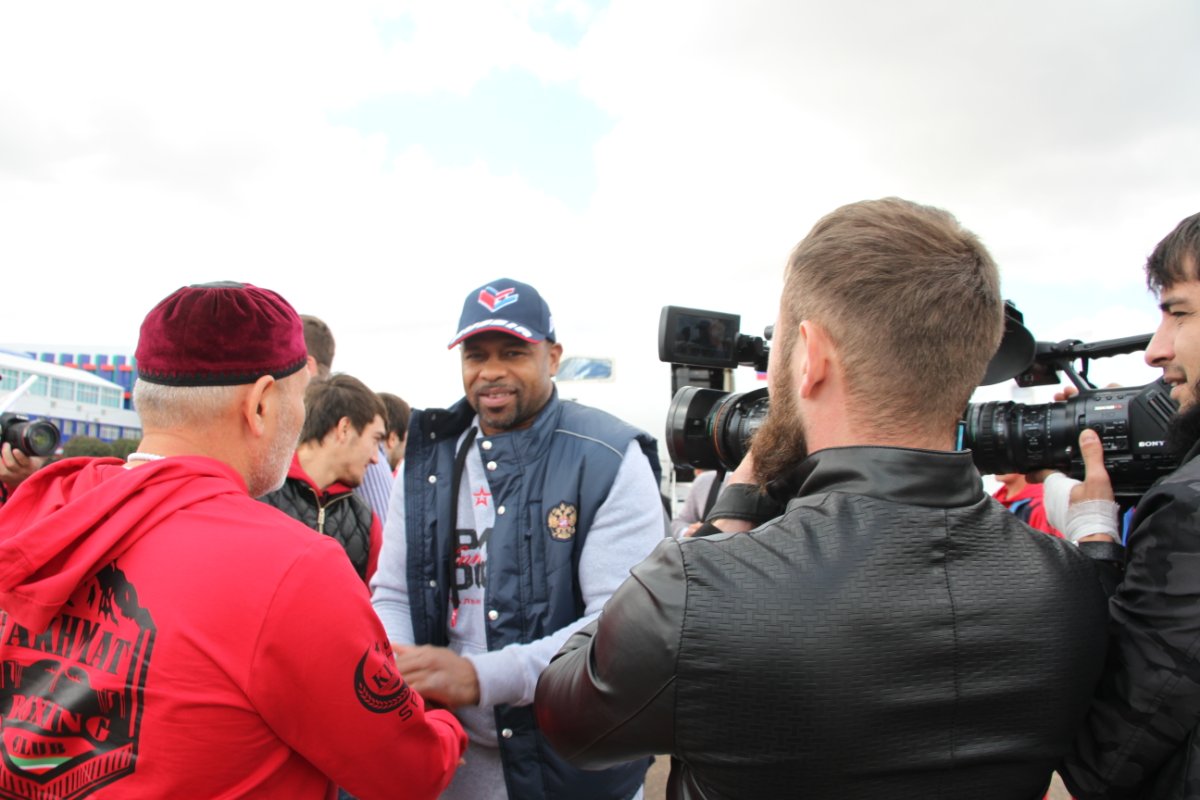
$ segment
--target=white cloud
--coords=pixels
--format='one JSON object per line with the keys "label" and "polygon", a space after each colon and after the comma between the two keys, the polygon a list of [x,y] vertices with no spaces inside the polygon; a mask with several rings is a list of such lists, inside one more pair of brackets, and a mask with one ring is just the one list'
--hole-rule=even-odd
{"label": "white cloud", "polygon": [[[0,9],[0,132],[0,261],[12,279],[53,286],[53,313],[9,300],[4,339],[132,342],[142,313],[180,283],[236,277],[277,288],[302,309],[326,317],[341,340],[339,366],[422,404],[449,402],[455,392],[455,356],[444,351],[466,289],[505,273],[537,284],[554,304],[564,342],[644,354],[639,368],[654,382],[666,373],[652,360],[658,307],[668,302],[740,312],[751,331],[771,321],[786,253],[820,215],[845,202],[892,193],[947,207],[986,241],[1003,267],[1006,293],[1018,300],[1041,338],[1136,333],[1154,320],[1139,270],[1146,253],[1180,218],[1200,208],[1200,112],[1191,100],[1200,57],[1191,42],[1200,10],[1187,0],[980,4],[949,2],[679,2],[616,0],[598,13],[579,1],[351,2],[330,6],[296,4],[3,3]],[[575,213],[516,174],[497,174],[487,163],[440,167],[420,145],[397,155],[382,137],[331,125],[329,116],[386,93],[469,92],[479,81],[499,69],[524,69],[546,82],[574,82],[615,121],[596,149],[596,191],[587,210]],[[574,50],[531,28],[531,18],[565,13],[592,26]],[[409,20],[412,35],[385,41],[377,22]]]}

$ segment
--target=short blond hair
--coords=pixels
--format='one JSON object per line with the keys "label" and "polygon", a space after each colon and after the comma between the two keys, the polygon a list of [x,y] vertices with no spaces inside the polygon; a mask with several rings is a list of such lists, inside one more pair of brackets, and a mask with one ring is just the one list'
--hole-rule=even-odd
{"label": "short blond hair", "polygon": [[872,408],[871,420],[860,420],[876,431],[943,431],[960,417],[999,343],[1004,325],[998,268],[980,240],[946,211],[896,198],[889,198],[846,205],[822,218],[793,250],[786,271],[780,324],[792,326],[809,319],[822,325],[836,347],[848,380],[848,391],[859,409]]}

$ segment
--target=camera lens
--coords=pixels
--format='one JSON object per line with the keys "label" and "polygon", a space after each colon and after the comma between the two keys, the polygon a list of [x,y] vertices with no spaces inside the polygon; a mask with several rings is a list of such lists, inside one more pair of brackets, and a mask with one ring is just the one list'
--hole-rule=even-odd
{"label": "camera lens", "polygon": [[713,422],[713,438],[718,457],[727,469],[735,469],[748,452],[753,435],[765,420],[769,407],[768,391],[764,388],[745,393],[730,395],[714,409]]}
{"label": "camera lens", "polygon": [[52,455],[57,448],[59,441],[59,434],[57,429],[53,424],[43,421],[33,421],[26,424],[26,429],[23,436],[23,440],[26,446],[25,451],[33,455],[40,456]]}
{"label": "camera lens", "polygon": [[669,453],[673,462],[706,469],[724,468],[734,470],[748,451],[752,436],[765,419],[769,407],[766,388],[742,394],[733,394],[711,389],[690,386],[680,389],[673,400],[668,414],[666,438]]}
{"label": "camera lens", "polygon": [[970,406],[966,418],[966,447],[973,450],[976,467],[984,474],[999,474],[1030,471],[1047,468],[1066,468],[1070,463],[1078,433],[1069,420],[1068,403],[1025,405],[1009,402],[988,402]]}

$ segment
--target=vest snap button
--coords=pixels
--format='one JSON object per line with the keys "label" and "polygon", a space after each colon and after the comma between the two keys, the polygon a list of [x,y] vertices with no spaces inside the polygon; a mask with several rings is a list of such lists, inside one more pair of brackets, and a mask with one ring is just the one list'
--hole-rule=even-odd
{"label": "vest snap button", "polygon": [[495,471],[499,465],[494,461],[489,461],[486,466],[488,471]]}
{"label": "vest snap button", "polygon": [[493,609],[488,611],[487,615],[489,620],[494,621],[498,620],[499,614],[497,610]]}
{"label": "vest snap button", "polygon": [[492,449],[493,444],[490,440],[486,440],[481,443],[482,450],[488,451]]}
{"label": "vest snap button", "polygon": [[513,734],[512,729],[508,728],[504,728],[501,732],[501,736],[506,739],[512,738]]}
{"label": "vest snap button", "polygon": [[505,506],[502,505],[498,507],[497,506],[496,513],[500,515],[504,515],[506,510]]}
{"label": "vest snap button", "polygon": [[437,476],[435,475],[430,475],[428,478],[428,482],[431,484],[436,484],[437,482]]}

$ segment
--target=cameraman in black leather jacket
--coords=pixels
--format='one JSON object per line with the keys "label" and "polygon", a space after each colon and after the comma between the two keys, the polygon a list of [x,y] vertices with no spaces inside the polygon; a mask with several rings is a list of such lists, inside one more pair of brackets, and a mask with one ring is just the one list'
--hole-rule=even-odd
{"label": "cameraman in black leather jacket", "polygon": [[[893,198],[845,206],[822,219],[792,253],[786,275],[770,368],[771,410],[751,452],[711,515],[766,523],[749,532],[663,542],[614,595],[597,622],[573,636],[541,677],[535,701],[539,726],[556,749],[575,764],[599,767],[654,753],[672,754],[669,798],[791,797],[1040,799],[1071,741],[1104,662],[1106,595],[1096,564],[1073,545],[1029,528],[984,493],[969,452],[955,450],[955,425],[1001,336],[1002,308],[997,269],[980,242],[947,213]],[[777,509],[747,481],[754,476],[787,506]]]}

